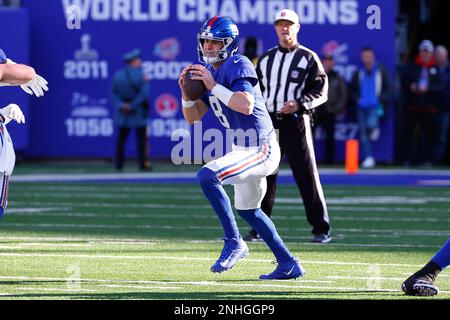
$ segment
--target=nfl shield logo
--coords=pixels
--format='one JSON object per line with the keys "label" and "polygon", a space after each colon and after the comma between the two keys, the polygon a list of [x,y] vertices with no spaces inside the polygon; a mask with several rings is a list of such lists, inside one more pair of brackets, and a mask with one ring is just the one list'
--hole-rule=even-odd
{"label": "nfl shield logo", "polygon": [[299,71],[297,70],[293,70],[291,73],[291,78],[297,79],[299,75]]}

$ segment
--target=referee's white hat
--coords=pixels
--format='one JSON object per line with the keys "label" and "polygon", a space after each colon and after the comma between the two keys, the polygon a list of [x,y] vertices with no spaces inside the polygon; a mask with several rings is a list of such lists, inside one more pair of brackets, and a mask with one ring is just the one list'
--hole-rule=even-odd
{"label": "referee's white hat", "polygon": [[275,25],[278,21],[283,20],[289,21],[295,24],[299,24],[299,19],[297,14],[295,11],[288,9],[284,9],[279,11],[278,11],[275,16],[274,23]]}

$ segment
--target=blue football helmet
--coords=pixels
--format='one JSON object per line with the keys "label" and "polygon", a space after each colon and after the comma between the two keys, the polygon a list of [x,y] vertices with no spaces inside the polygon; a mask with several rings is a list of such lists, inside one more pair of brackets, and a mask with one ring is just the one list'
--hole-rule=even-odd
{"label": "blue football helmet", "polygon": [[[201,63],[213,64],[222,61],[235,54],[238,48],[239,32],[236,24],[229,17],[223,16],[215,16],[215,17],[208,19],[202,26],[197,36],[198,42],[198,58]],[[223,44],[222,48],[219,50],[215,56],[211,56],[211,53],[205,56],[204,43],[206,39],[210,40],[221,41]]]}

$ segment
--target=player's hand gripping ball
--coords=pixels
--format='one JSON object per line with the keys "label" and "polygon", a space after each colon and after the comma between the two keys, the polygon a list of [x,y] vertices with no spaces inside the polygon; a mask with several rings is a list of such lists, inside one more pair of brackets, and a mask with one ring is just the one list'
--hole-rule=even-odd
{"label": "player's hand gripping ball", "polygon": [[187,98],[192,101],[196,101],[196,100],[200,99],[207,89],[203,81],[199,80],[195,80],[191,79],[192,75],[189,71],[185,73],[182,84],[183,86],[183,90]]}

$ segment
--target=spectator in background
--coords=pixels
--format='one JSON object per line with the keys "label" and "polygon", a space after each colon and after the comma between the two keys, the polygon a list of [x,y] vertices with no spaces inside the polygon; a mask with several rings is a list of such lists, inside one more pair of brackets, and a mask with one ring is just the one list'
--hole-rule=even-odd
{"label": "spectator in background", "polygon": [[359,133],[362,152],[362,159],[364,159],[361,164],[361,168],[373,168],[376,163],[373,155],[372,142],[378,140],[380,132],[379,127],[379,120],[384,114],[388,106],[390,94],[390,83],[388,74],[385,68],[379,63],[376,60],[375,54],[372,48],[366,47],[361,50],[361,59],[363,66],[354,72],[350,85],[350,92],[353,103],[356,107]]}
{"label": "spectator in background", "polygon": [[130,132],[132,128],[136,128],[137,147],[139,167],[140,171],[147,171],[152,169],[147,158],[148,152],[147,129],[147,121],[149,105],[148,100],[148,90],[147,81],[141,69],[142,62],[139,48],[135,49],[124,55],[123,59],[126,64],[126,66],[115,73],[112,81],[111,90],[111,98],[116,111],[115,118],[115,124],[118,129],[118,135],[116,147],[115,168],[119,171],[123,170],[124,162],[125,144]]}
{"label": "spectator in background", "polygon": [[436,164],[443,164],[444,156],[445,155],[448,137],[448,131],[450,116],[450,67],[448,61],[448,52],[445,46],[440,45],[435,48],[435,57],[437,68],[441,78],[442,86],[440,101],[438,106],[437,125],[437,135],[434,155]]}
{"label": "spectator in background", "polygon": [[322,63],[326,73],[327,73],[329,86],[328,87],[328,100],[321,107],[317,109],[317,125],[322,126],[325,131],[326,136],[325,145],[325,164],[332,164],[334,159],[334,150],[335,138],[334,140],[336,116],[344,113],[347,101],[347,88],[344,79],[333,69],[335,62],[334,57],[330,54],[324,54],[322,57]]}
{"label": "spectator in background", "polygon": [[255,66],[256,66],[258,59],[258,42],[257,38],[251,36],[246,39],[244,46],[244,50],[243,55],[250,59]]}
{"label": "spectator in background", "polygon": [[404,89],[406,93],[405,97],[406,109],[405,129],[404,136],[407,143],[407,158],[404,164],[431,164],[435,160],[434,151],[439,105],[443,86],[441,78],[437,68],[434,56],[434,44],[429,40],[423,40],[419,46],[419,53],[414,59],[406,68],[403,83]]}

